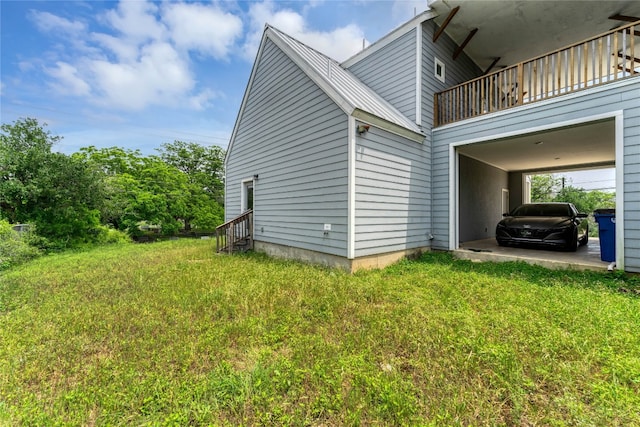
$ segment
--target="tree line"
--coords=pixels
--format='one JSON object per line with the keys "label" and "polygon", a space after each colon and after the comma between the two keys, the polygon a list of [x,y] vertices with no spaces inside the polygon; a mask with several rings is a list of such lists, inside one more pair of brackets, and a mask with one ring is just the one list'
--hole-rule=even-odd
{"label": "tree line", "polygon": [[140,151],[117,147],[103,148],[88,146],[70,155],[54,152],[53,148],[62,138],[53,135],[34,118],[25,118],[1,126],[0,143],[0,220],[13,224],[30,224],[39,247],[64,248],[80,243],[100,242],[118,235],[138,236],[143,233],[143,225],[156,227],[161,233],[170,235],[182,230],[211,230],[224,221],[224,201],[223,170],[224,150],[216,146],[211,147],[183,141],[162,144],[157,155],[143,155]]}
{"label": "tree line", "polygon": [[[578,211],[583,213],[592,214],[598,209],[615,208],[615,204],[616,196],[615,192],[607,192],[599,190],[586,190],[563,182],[562,178],[552,174],[540,174],[531,177],[531,198],[532,202],[568,202],[573,203]],[[592,236],[598,236],[598,227],[592,215],[589,215],[589,234]]]}

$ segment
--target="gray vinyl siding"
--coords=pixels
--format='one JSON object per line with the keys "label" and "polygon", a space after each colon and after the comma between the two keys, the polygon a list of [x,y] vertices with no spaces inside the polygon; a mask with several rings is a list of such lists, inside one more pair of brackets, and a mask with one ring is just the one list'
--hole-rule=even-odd
{"label": "gray vinyl siding", "polygon": [[358,257],[382,253],[429,246],[430,220],[430,149],[424,145],[373,127],[368,132],[358,138],[356,147],[355,244],[355,256]]}
{"label": "gray vinyl siding", "polygon": [[[452,57],[458,46],[446,33],[442,34],[434,44],[433,36],[438,27],[433,21],[427,21],[423,23],[422,62],[422,124],[425,129],[433,128],[434,112],[434,94],[480,76],[482,72],[472,60],[463,51],[454,61]],[[445,64],[445,83],[441,82],[434,74],[435,57]]]}
{"label": "gray vinyl siding", "polygon": [[[340,256],[347,256],[347,172],[348,122],[347,115],[270,40],[266,40],[260,57],[257,61],[253,81],[248,90],[245,106],[237,125],[235,137],[227,160],[226,183],[226,219],[231,219],[240,213],[242,180],[258,175],[254,191],[254,220],[255,240],[317,251]],[[331,224],[332,228],[328,236],[323,233],[324,224]]]}
{"label": "gray vinyl siding", "polygon": [[413,29],[384,47],[347,68],[358,78],[412,121],[416,122],[416,30]]}
{"label": "gray vinyl siding", "polygon": [[459,213],[460,217],[459,228],[459,242],[465,242],[495,237],[495,226],[502,218],[502,189],[508,189],[509,174],[502,170],[465,156],[459,155],[460,182],[459,189]]}
{"label": "gray vinyl siding", "polygon": [[433,232],[436,237],[432,247],[447,249],[449,232],[449,147],[451,143],[459,142],[519,131],[524,132],[528,129],[609,113],[615,111],[623,111],[624,177],[623,187],[624,191],[625,267],[627,271],[640,272],[640,79],[633,79],[623,83],[592,89],[573,95],[569,95],[500,113],[490,115],[478,120],[463,121],[455,125],[435,129],[433,133],[433,209]]}

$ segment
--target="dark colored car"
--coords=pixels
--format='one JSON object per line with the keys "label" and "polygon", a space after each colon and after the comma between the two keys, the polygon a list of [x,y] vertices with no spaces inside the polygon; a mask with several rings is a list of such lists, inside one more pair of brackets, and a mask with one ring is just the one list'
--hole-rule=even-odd
{"label": "dark colored car", "polygon": [[496,228],[496,239],[498,244],[502,246],[511,245],[523,245],[553,247],[573,251],[577,250],[579,245],[584,245],[588,242],[589,230],[587,214],[579,213],[572,203],[537,203],[523,204],[507,214],[503,214],[504,218],[498,224]]}

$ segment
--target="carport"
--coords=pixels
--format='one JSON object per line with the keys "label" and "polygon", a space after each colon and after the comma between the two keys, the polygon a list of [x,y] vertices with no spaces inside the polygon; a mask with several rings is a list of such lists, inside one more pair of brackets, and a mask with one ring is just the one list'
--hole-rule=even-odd
{"label": "carport", "polygon": [[[453,216],[454,251],[459,257],[477,260],[519,260],[556,267],[607,269],[609,263],[600,261],[598,238],[591,238],[588,247],[583,247],[574,253],[534,249],[499,247],[495,241],[495,226],[504,213],[523,203],[529,202],[530,190],[528,176],[539,173],[552,173],[616,167],[616,117],[589,118],[579,122],[551,124],[514,135],[501,135],[497,138],[469,141],[453,146],[454,162],[455,194],[452,194],[456,212]],[[616,192],[621,191],[620,182],[616,182]]]}

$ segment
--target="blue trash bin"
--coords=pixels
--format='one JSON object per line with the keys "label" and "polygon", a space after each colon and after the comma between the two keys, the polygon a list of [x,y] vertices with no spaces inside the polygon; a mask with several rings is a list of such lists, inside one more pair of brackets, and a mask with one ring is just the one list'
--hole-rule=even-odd
{"label": "blue trash bin", "polygon": [[615,209],[598,209],[594,211],[594,217],[597,223],[598,223],[601,259],[602,261],[613,262],[616,260],[615,240]]}

